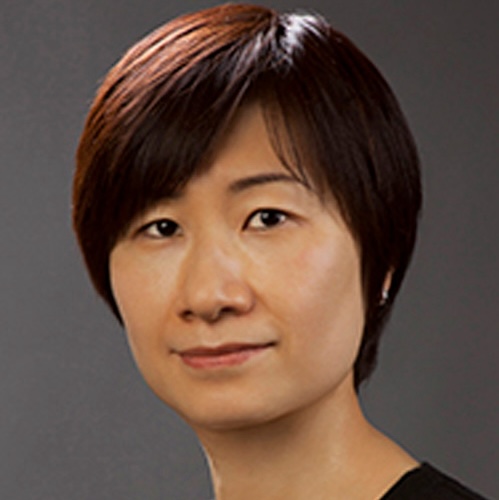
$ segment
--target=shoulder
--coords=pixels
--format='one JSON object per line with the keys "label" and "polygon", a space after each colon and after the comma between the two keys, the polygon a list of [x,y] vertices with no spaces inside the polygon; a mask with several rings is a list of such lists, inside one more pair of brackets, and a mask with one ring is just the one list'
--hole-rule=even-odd
{"label": "shoulder", "polygon": [[464,486],[454,479],[442,473],[427,463],[423,463],[421,466],[406,473],[380,500],[485,500],[483,497]]}

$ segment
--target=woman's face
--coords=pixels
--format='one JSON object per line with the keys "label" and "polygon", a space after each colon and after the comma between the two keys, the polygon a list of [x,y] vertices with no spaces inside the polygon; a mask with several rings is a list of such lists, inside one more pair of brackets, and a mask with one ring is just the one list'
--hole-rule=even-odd
{"label": "woman's face", "polygon": [[290,176],[273,152],[259,106],[253,105],[241,110],[216,151],[209,169],[191,180],[183,191],[161,203],[133,222],[128,234],[115,246],[109,259],[113,291],[124,322],[131,350],[143,376],[155,393],[196,428],[227,429],[255,425],[290,414],[335,397],[340,387],[351,386],[353,365],[362,335],[364,314],[358,249],[333,201],[321,202],[316,194]]}

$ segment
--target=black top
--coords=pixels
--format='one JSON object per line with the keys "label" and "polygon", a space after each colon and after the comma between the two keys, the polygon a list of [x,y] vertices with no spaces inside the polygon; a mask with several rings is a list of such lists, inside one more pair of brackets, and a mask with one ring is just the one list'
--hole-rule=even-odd
{"label": "black top", "polygon": [[408,472],[399,479],[396,484],[392,486],[386,494],[382,496],[379,500],[486,500],[484,497],[470,490],[452,478],[442,473],[427,463],[422,463],[420,466]]}
{"label": "black top", "polygon": [[473,492],[455,480],[437,470],[428,464],[424,462],[421,466],[406,473],[380,500],[485,500],[485,498]]}

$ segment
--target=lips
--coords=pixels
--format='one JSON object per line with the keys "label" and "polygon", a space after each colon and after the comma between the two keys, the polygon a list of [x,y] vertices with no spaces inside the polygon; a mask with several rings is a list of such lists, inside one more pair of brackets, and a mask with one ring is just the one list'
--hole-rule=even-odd
{"label": "lips", "polygon": [[239,365],[244,363],[250,359],[263,353],[275,345],[272,341],[268,343],[258,344],[234,343],[221,345],[216,347],[197,347],[181,351],[178,353],[182,361],[187,365],[193,368],[200,369],[205,369],[227,367]]}

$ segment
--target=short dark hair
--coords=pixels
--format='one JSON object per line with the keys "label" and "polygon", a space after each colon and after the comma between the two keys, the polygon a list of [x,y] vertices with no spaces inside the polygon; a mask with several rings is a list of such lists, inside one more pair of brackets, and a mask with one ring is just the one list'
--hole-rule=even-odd
{"label": "short dark hair", "polygon": [[[267,127],[276,151],[288,170],[335,198],[360,250],[365,308],[365,328],[354,371],[355,386],[368,377],[375,365],[380,335],[404,276],[414,247],[421,201],[421,188],[418,157],[414,141],[395,97],[376,67],[345,36],[334,29],[320,15],[302,12],[281,14],[260,6],[227,4],[177,18],[161,27],[134,45],[110,71],[99,89],[86,121],[78,148],[73,197],[73,222],[90,276],[97,290],[121,321],[111,288],[108,265],[110,253],[133,219],[164,197],[179,189],[207,164],[207,157],[236,111],[249,100],[260,102],[265,115]],[[380,295],[387,273],[393,273],[389,300],[383,301]]]}

